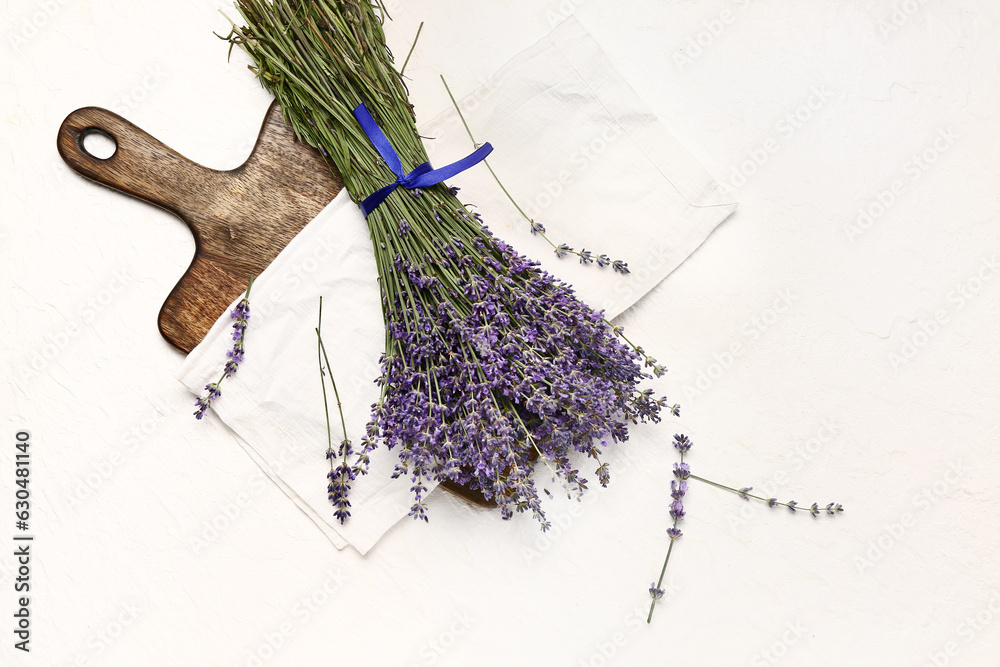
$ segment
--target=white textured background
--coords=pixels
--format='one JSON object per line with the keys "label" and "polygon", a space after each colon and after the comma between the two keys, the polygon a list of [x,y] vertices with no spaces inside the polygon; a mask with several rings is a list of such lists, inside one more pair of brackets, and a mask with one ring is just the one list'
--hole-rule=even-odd
{"label": "white textured background", "polygon": [[[389,46],[404,55],[420,20],[427,23],[408,71],[419,117],[428,120],[448,105],[438,73],[463,95],[570,13],[598,40],[628,82],[707,168],[733,187],[741,206],[682,267],[620,319],[671,371],[659,386],[683,405],[684,422],[642,428],[612,456],[613,482],[578,504],[549,503],[556,528],[544,537],[525,516],[509,523],[435,492],[429,525],[401,522],[366,558],[334,548],[259,471],[216,420],[195,423],[190,397],[172,377],[182,358],[156,332],[155,314],[194,253],[184,224],[163,211],[96,186],[72,173],[54,150],[57,127],[70,110],[92,104],[116,111],[199,164],[232,168],[247,156],[269,101],[237,54],[226,64],[224,2],[137,3],[120,0],[21,0],[2,4],[0,295],[0,415],[0,665],[648,665],[996,665],[1000,639],[1000,412],[1000,297],[1000,75],[1000,6],[986,0],[819,1],[815,2],[536,0],[390,2]],[[818,519],[752,506],[700,484],[685,499],[689,514],[669,568],[670,593],[646,626],[647,586],[658,572],[666,545],[669,436],[683,427],[696,443],[689,460],[697,473],[804,502],[843,502],[846,514]],[[32,653],[14,651],[13,454],[18,429],[32,434]]]}

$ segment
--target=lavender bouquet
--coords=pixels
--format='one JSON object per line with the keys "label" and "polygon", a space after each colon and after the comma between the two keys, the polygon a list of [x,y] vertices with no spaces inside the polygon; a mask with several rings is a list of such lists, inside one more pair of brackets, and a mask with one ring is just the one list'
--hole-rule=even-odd
{"label": "lavender bouquet", "polygon": [[234,28],[227,38],[253,58],[252,70],[277,100],[298,138],[319,149],[340,174],[350,196],[363,207],[377,264],[385,326],[385,351],[381,358],[380,393],[357,451],[346,436],[338,448],[331,447],[330,498],[342,523],[348,516],[350,482],[367,471],[370,452],[381,444],[398,452],[395,476],[408,475],[413,485],[412,517],[427,520],[424,498],[430,481],[450,480],[479,491],[498,506],[504,518],[529,510],[545,530],[548,526],[532,471],[542,465],[571,495],[584,492],[588,482],[573,465],[574,451],[593,458],[598,481],[605,486],[611,475],[600,454],[606,445],[628,439],[628,423],[658,421],[667,401],[640,387],[641,380],[664,369],[573,294],[573,290],[491,233],[472,209],[457,198],[457,189],[421,176],[430,169],[401,75],[396,71],[382,31],[384,6],[365,0],[239,0],[237,6],[248,25]]}

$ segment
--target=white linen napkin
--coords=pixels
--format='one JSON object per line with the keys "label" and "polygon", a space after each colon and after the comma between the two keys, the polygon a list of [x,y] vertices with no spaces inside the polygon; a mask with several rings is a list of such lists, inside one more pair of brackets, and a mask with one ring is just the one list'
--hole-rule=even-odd
{"label": "white linen napkin", "polygon": [[[681,263],[736,206],[717,182],[683,149],[615,71],[597,44],[573,18],[506,64],[491,80],[459,102],[477,140],[495,145],[489,162],[523,209],[546,226],[550,239],[627,261],[632,273],[624,276],[596,266],[581,266],[574,256],[559,259],[514,208],[483,165],[476,166],[448,182],[461,187],[460,200],[476,205],[493,232],[574,286],[582,300],[614,317],[625,310]],[[339,549],[349,543],[365,554],[392,525],[407,514],[412,503],[409,479],[389,479],[397,454],[380,448],[373,453],[370,473],[353,483],[351,517],[343,526],[334,519],[327,497],[327,438],[315,331],[319,297],[323,296],[323,337],[338,386],[350,439],[357,444],[378,394],[374,381],[384,339],[375,263],[363,215],[344,191],[310,222],[254,282],[244,364],[221,387],[223,395],[211,408],[237,435],[243,448]],[[196,394],[217,378],[232,341],[229,314],[220,318],[179,370],[178,379]],[[453,109],[420,128],[423,135],[437,138],[427,143],[432,164],[439,167],[472,152],[472,144]],[[335,446],[342,437],[333,399],[330,395]]]}

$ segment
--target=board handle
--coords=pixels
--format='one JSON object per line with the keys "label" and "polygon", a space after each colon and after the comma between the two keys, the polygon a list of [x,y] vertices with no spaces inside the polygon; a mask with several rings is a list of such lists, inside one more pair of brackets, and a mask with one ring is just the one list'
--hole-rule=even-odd
{"label": "board handle", "polygon": [[[57,134],[57,148],[64,161],[79,174],[108,187],[170,210],[186,219],[189,213],[204,209],[219,187],[223,186],[228,173],[209,169],[189,160],[117,114],[99,107],[84,107],[71,112],[62,123]],[[94,133],[102,135],[115,143],[114,153],[106,158],[97,157],[86,150],[84,143],[87,136]]]}

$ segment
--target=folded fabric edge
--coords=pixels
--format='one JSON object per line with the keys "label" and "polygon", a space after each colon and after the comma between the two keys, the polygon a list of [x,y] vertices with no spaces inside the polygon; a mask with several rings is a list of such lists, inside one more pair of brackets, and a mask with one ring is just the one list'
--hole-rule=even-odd
{"label": "folded fabric edge", "polygon": [[[636,147],[688,203],[692,208],[734,207],[737,203],[732,196],[676,138],[650,109],[615,67],[601,47],[574,15],[557,25],[543,40],[551,44],[575,70],[594,96],[634,142]],[[645,123],[645,129],[651,136],[640,138],[630,131],[622,109],[640,110],[656,119],[656,123]],[[670,155],[674,164],[668,165],[660,156]],[[611,72],[614,76],[596,76],[601,72]],[[678,157],[686,163],[679,168]],[[693,183],[696,191],[690,191]],[[598,79],[605,85],[598,85]]]}

